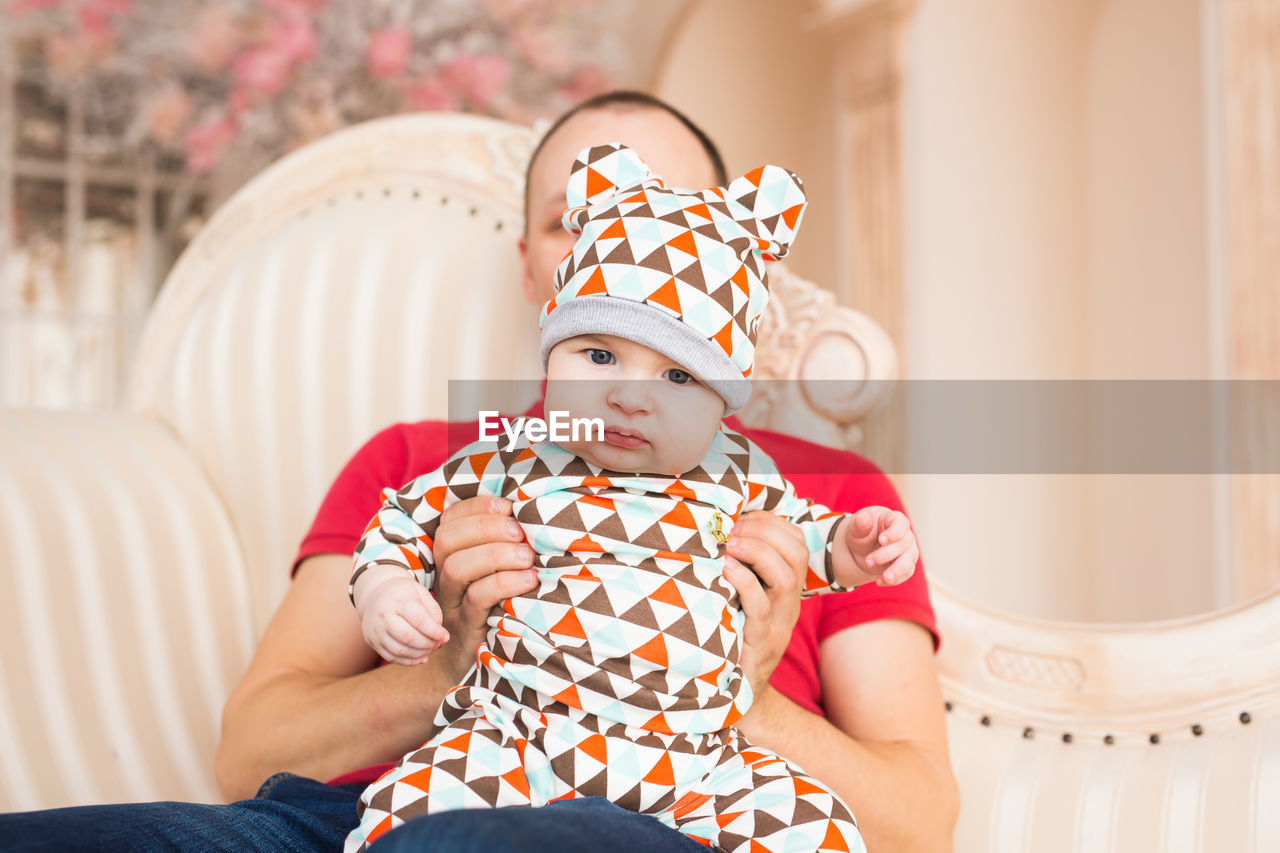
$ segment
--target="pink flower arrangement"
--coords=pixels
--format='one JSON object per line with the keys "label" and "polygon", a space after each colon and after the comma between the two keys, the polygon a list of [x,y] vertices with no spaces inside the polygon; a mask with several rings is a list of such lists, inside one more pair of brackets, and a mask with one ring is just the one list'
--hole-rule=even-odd
{"label": "pink flower arrangement", "polygon": [[452,87],[438,76],[430,75],[419,78],[406,87],[406,99],[411,108],[422,111],[452,111],[458,109],[460,105],[457,97]]}
{"label": "pink flower arrangement", "polygon": [[387,28],[375,32],[370,39],[366,55],[369,72],[375,77],[387,79],[399,77],[408,65],[412,43],[411,33],[402,28]]}
{"label": "pink flower arrangement", "polygon": [[475,55],[463,54],[444,66],[442,77],[466,100],[476,107],[485,108],[492,104],[496,95],[506,88],[510,75],[510,64],[506,57],[497,54]]}
{"label": "pink flower arrangement", "polygon": [[271,158],[335,128],[400,110],[471,110],[522,121],[561,110],[572,101],[607,87],[605,40],[584,35],[583,23],[613,4],[582,4],[572,0],[486,0],[482,3],[438,4],[431,0],[405,0],[399,5],[367,4],[354,0],[170,0],[144,5],[132,0],[11,0],[8,12],[39,20],[23,29],[43,42],[44,64],[55,86],[73,81],[93,100],[95,116],[115,116],[116,125],[95,141],[98,149],[146,144],[184,157],[189,172],[207,173],[235,149]]}
{"label": "pink flower arrangement", "polygon": [[157,142],[168,145],[176,143],[186,122],[192,111],[192,104],[190,96],[176,84],[170,83],[146,102],[143,108],[143,122],[146,134]]}
{"label": "pink flower arrangement", "polygon": [[206,172],[213,168],[238,135],[239,129],[234,121],[228,117],[223,119],[204,123],[189,128],[184,135],[183,141],[187,151],[187,166],[190,171],[198,174]]}
{"label": "pink flower arrangement", "polygon": [[214,74],[224,69],[234,54],[239,42],[239,33],[236,20],[226,5],[209,5],[200,10],[192,27],[183,40],[183,53],[200,70],[208,74]]}

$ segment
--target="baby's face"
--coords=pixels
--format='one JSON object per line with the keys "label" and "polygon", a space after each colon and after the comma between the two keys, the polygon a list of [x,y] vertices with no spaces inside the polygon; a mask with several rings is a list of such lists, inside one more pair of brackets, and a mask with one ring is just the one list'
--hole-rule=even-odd
{"label": "baby's face", "polygon": [[564,448],[599,467],[621,472],[679,475],[700,465],[725,413],[722,398],[664,355],[632,341],[609,335],[583,335],[561,341],[549,353],[545,410],[568,412],[571,418],[598,418],[605,424],[604,441],[584,440],[561,443]]}

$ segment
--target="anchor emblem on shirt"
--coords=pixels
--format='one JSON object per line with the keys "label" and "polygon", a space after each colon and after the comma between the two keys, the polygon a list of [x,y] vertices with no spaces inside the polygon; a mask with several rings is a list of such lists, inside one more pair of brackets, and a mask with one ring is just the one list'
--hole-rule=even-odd
{"label": "anchor emblem on shirt", "polygon": [[708,526],[713,537],[721,544],[727,543],[728,538],[728,534],[724,532],[722,525],[723,517],[721,513],[717,510]]}

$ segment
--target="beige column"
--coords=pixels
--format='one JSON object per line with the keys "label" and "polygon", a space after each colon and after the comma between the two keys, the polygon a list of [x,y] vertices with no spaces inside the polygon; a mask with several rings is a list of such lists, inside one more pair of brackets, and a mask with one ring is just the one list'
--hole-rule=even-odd
{"label": "beige column", "polygon": [[[1242,380],[1280,380],[1280,0],[1220,0],[1223,73],[1223,138],[1226,173],[1226,233],[1230,376]],[[1255,474],[1234,477],[1232,518],[1235,599],[1247,599],[1280,586],[1280,474]],[[1233,462],[1243,470],[1257,470],[1258,462],[1280,457],[1279,402],[1274,393],[1263,396],[1252,394],[1232,408],[1231,429]]]}
{"label": "beige column", "polygon": [[[902,355],[904,351],[903,196],[900,119],[902,31],[915,6],[914,0],[873,0],[859,4],[843,4],[853,8],[824,23],[835,43],[838,123],[837,156],[841,205],[839,224],[841,239],[838,290],[841,301],[870,316],[886,330]],[[859,451],[893,473],[901,470],[905,417],[899,394],[892,405],[865,422]],[[910,376],[909,365],[899,375]]]}

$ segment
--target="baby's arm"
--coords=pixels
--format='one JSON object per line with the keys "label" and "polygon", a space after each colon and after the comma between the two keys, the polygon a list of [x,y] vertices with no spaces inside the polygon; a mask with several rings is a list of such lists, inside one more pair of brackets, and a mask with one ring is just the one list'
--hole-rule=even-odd
{"label": "baby's arm", "polygon": [[743,506],[743,512],[763,509],[786,517],[801,530],[810,555],[808,571],[802,591],[803,595],[846,590],[874,581],[882,585],[896,585],[911,577],[919,553],[909,521],[903,513],[878,506],[866,507],[853,514],[836,513],[826,507],[798,497],[791,483],[782,476],[771,459],[752,443],[749,488],[750,500]]}
{"label": "baby's arm", "polygon": [[853,514],[844,516],[834,533],[831,555],[834,578],[839,585],[848,588],[872,581],[883,586],[892,586],[902,583],[911,577],[919,557],[919,549],[909,520],[904,513],[881,506],[865,507]]}
{"label": "baby's arm", "polygon": [[349,592],[361,621],[362,634],[367,644],[386,660],[401,664],[420,663],[449,639],[442,625],[442,613],[428,590],[434,578],[433,537],[443,509],[444,475],[438,471],[413,481],[399,491],[385,490],[382,507],[366,529],[355,553],[355,562]]}
{"label": "baby's arm", "polygon": [[359,614],[365,641],[385,659],[402,664],[419,663],[448,640],[449,634],[442,626],[442,612],[429,591],[435,582],[434,539],[443,511],[452,504],[478,495],[502,495],[508,483],[504,455],[493,451],[493,442],[471,444],[454,454],[440,469],[417,478],[398,491],[384,490],[384,504],[366,529],[356,550],[349,592]]}

